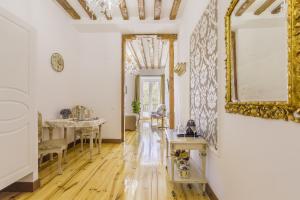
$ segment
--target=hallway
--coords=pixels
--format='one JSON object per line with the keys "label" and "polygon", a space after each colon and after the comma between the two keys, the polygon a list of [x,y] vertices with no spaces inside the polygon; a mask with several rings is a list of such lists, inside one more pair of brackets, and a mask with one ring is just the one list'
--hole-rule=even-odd
{"label": "hallway", "polygon": [[57,200],[76,199],[80,200],[84,199],[91,200],[95,199],[100,200],[116,199],[137,200],[178,200],[182,199],[191,200],[205,200],[208,198],[203,198],[197,185],[192,185],[172,184],[167,180],[166,171],[164,165],[164,141],[161,136],[163,132],[151,127],[149,122],[142,122],[140,126],[140,133],[136,132],[126,132],[126,142],[123,144],[103,144],[101,155],[96,155],[96,149],[94,152],[94,162],[88,162],[89,152],[86,145],[84,153],[79,153],[79,145],[74,149],[69,150],[68,163],[64,165],[64,171],[63,175],[57,175],[57,165],[56,161],[43,163],[39,174],[41,182],[41,188],[34,193],[16,194],[0,194],[0,199],[35,200]]}

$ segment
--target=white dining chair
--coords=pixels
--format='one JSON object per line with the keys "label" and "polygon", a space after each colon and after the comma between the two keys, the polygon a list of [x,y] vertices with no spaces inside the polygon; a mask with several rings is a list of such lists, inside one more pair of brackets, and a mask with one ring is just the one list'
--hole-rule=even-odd
{"label": "white dining chair", "polygon": [[67,160],[67,149],[68,145],[66,139],[53,139],[49,136],[49,140],[44,140],[44,128],[48,128],[52,132],[51,128],[43,126],[43,122],[42,115],[39,111],[38,116],[38,141],[39,141],[38,145],[38,149],[39,163],[41,166],[44,155],[56,153],[58,157],[58,174],[62,174],[63,173],[62,168],[62,159],[63,157],[66,164]]}

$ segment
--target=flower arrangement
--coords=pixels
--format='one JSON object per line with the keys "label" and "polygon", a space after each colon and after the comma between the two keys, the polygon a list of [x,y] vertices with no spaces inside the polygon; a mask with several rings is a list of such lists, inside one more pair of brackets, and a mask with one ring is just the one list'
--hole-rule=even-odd
{"label": "flower arrangement", "polygon": [[190,165],[189,161],[190,157],[188,152],[184,150],[178,150],[174,153],[176,165],[179,171],[179,174],[181,178],[189,178],[190,176]]}

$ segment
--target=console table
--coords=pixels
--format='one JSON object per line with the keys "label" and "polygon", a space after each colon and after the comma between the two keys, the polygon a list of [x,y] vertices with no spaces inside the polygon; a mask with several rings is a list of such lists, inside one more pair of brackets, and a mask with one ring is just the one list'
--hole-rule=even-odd
{"label": "console table", "polygon": [[[207,181],[205,176],[206,172],[206,164],[207,146],[207,142],[203,138],[199,137],[177,137],[178,132],[173,130],[168,129],[166,132],[167,158],[167,172],[171,180],[172,181],[178,183],[198,183],[202,185],[201,189],[202,189],[203,194],[205,193]],[[177,150],[199,150],[199,155],[201,159],[201,163],[197,164],[195,160],[190,157],[190,178],[184,178],[180,177],[178,169],[174,167],[175,163],[175,159],[174,152]]]}

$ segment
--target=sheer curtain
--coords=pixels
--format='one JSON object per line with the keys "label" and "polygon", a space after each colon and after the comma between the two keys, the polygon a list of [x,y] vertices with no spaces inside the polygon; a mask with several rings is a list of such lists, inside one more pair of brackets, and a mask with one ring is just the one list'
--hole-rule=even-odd
{"label": "sheer curtain", "polygon": [[161,75],[161,81],[160,88],[161,86],[160,91],[160,98],[161,104],[165,104],[165,75]]}
{"label": "sheer curtain", "polygon": [[135,99],[136,101],[140,101],[140,75],[136,75],[135,80]]}

